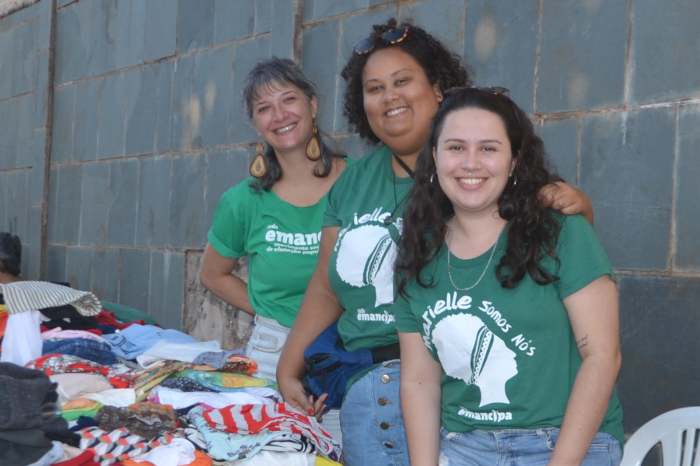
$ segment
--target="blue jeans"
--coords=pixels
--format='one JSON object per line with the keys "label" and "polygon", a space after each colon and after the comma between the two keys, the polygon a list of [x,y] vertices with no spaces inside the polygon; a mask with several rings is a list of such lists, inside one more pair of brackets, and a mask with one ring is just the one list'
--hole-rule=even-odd
{"label": "blue jeans", "polygon": [[42,355],[52,354],[54,353],[71,355],[95,362],[102,365],[112,365],[118,363],[116,355],[112,353],[110,344],[97,340],[78,338],[56,340],[55,339],[44,341]]}
{"label": "blue jeans", "polygon": [[[449,432],[442,428],[441,433],[441,454],[449,460],[448,466],[545,466],[551,458],[560,429],[556,428],[536,429],[529,430],[525,429],[479,430],[468,432]],[[618,440],[610,434],[598,432],[581,466],[619,466],[623,450]]]}
{"label": "blue jeans", "polygon": [[344,399],[340,412],[340,423],[342,432],[344,457],[346,466],[403,466],[409,464],[408,450],[401,409],[399,392],[400,378],[400,360],[394,360],[380,364],[353,384]]}

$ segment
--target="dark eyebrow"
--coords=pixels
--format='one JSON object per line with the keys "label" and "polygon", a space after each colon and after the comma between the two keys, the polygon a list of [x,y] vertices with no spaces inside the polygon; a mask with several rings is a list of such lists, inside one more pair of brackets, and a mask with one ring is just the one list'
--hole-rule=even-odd
{"label": "dark eyebrow", "polygon": [[[391,74],[392,77],[401,72],[406,71],[412,71],[411,69],[407,68],[402,68],[398,70],[397,70]],[[372,78],[363,82],[363,85],[365,85],[370,82],[372,81],[376,81],[380,80],[376,78]]]}
{"label": "dark eyebrow", "polygon": [[[282,94],[282,97],[286,97],[289,94],[296,94],[296,91],[292,89],[290,89]],[[267,104],[269,103],[265,100],[261,100],[263,99],[259,100],[254,104],[254,107],[257,107],[262,104]]]}
{"label": "dark eyebrow", "polygon": [[392,77],[393,76],[403,71],[411,71],[411,69],[407,68],[403,68],[401,69],[400,69],[392,73]]}
{"label": "dark eyebrow", "polygon": [[[502,144],[499,140],[495,139],[485,139],[477,141],[480,143],[496,143],[500,145],[502,145]],[[458,138],[450,138],[443,141],[446,142],[456,142],[465,143],[466,141],[462,139]]]}

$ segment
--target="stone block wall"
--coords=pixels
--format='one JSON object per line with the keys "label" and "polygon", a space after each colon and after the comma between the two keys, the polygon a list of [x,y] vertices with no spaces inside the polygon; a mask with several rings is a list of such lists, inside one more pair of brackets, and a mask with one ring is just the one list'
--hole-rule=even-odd
{"label": "stone block wall", "polygon": [[339,75],[355,43],[368,35],[372,25],[393,17],[413,20],[443,41],[471,66],[474,84],[508,86],[512,96],[533,118],[558,171],[566,180],[586,191],[594,203],[597,231],[619,276],[624,364],[618,385],[630,432],[655,415],[676,407],[699,404],[692,389],[699,381],[700,345],[697,338],[700,291],[700,104],[700,6],[696,0],[631,0],[623,2],[596,0],[346,0],[44,0],[0,19],[0,228],[21,234],[28,253],[23,261],[27,277],[69,281],[74,286],[96,292],[100,298],[144,309],[165,325],[202,336],[215,334],[232,347],[243,345],[251,321],[204,294],[195,276],[219,195],[245,177],[256,137],[244,114],[240,97],[243,78],[257,60],[273,55],[296,58],[321,94],[319,124],[354,158],[373,149],[351,132],[342,113],[343,80]]}

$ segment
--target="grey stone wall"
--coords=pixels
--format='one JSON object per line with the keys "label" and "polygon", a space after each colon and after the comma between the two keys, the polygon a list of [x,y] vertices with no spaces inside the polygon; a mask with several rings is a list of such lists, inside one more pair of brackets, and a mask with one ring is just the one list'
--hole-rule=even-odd
{"label": "grey stone wall", "polygon": [[[94,291],[101,298],[146,310],[164,325],[204,336],[216,333],[230,345],[242,345],[251,323],[204,294],[196,282],[196,269],[219,195],[245,177],[256,135],[245,118],[240,98],[241,82],[256,60],[273,55],[297,58],[322,95],[319,123],[354,158],[373,149],[350,132],[342,113],[343,80],[338,76],[355,43],[368,35],[371,25],[393,17],[412,20],[440,38],[471,65],[475,84],[508,86],[514,99],[532,115],[562,176],[588,193],[595,206],[596,228],[619,276],[624,363],[618,386],[630,432],[655,415],[676,407],[698,404],[699,358],[700,242],[700,76],[700,4],[695,0],[523,0],[516,2],[489,0],[58,0],[45,0],[0,19],[0,228],[22,235],[27,251],[24,263],[26,277],[69,281],[73,286]],[[55,47],[50,48],[50,18],[56,17]],[[55,53],[55,66],[49,66],[50,51]],[[46,131],[52,134],[47,155]]]}

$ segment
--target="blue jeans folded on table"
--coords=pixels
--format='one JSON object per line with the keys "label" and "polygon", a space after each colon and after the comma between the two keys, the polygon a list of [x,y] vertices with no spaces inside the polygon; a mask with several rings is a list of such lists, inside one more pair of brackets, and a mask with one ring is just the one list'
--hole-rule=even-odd
{"label": "blue jeans folded on table", "polygon": [[161,340],[173,343],[197,343],[196,339],[182,332],[172,329],[165,329],[150,325],[145,325],[133,324],[117,333],[106,335],[102,334],[102,338],[106,340],[112,345],[111,349],[116,355],[125,359],[132,360],[144,353]]}
{"label": "blue jeans folded on table", "polygon": [[[501,466],[546,466],[551,458],[560,430],[559,428],[523,429],[479,430],[468,432],[450,432],[442,428],[441,433],[441,455],[449,460],[448,466],[486,465]],[[618,466],[621,460],[622,449],[619,441],[610,434],[598,432],[581,466]]]}
{"label": "blue jeans folded on table", "polygon": [[117,363],[117,357],[111,350],[111,345],[105,342],[97,340],[80,338],[72,338],[70,339],[53,339],[44,341],[42,355],[55,354],[53,353],[72,355],[95,362],[102,365],[111,365]]}

